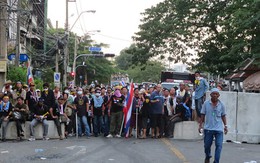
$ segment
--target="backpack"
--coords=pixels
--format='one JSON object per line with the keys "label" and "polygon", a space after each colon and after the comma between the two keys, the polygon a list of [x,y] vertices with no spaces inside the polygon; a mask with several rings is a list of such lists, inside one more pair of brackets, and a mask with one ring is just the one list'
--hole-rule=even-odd
{"label": "backpack", "polygon": [[182,103],[185,109],[185,117],[184,115],[185,119],[186,120],[190,120],[191,116],[191,112],[189,107],[184,103]]}

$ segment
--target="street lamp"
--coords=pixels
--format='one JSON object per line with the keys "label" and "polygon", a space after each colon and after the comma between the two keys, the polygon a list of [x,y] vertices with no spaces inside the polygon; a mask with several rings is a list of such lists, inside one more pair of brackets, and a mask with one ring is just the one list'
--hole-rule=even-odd
{"label": "street lamp", "polygon": [[68,10],[67,12],[68,8],[68,0],[66,0],[67,4],[66,2],[66,31],[65,29],[68,38],[67,41],[67,43],[64,50],[64,60],[63,62],[64,70],[63,81],[65,86],[67,83],[67,66],[69,59],[69,51],[68,47],[69,39],[69,31],[71,31],[78,20],[83,13],[94,13],[97,11],[93,10],[89,10],[81,12],[78,16],[76,20],[73,24],[71,28],[69,30],[68,27]]}
{"label": "street lamp", "polygon": [[[75,38],[74,51],[74,55],[73,66],[73,70],[72,68],[73,72],[77,72],[76,71],[76,66],[77,52],[77,37],[75,34]],[[86,33],[87,34],[96,32],[100,32],[100,30],[91,30]],[[76,85],[76,73],[75,73],[73,83],[74,81],[74,85]]]}
{"label": "street lamp", "polygon": [[95,13],[97,11],[95,10],[88,10],[86,11],[82,11],[77,18],[72,26],[69,31],[71,31],[80,17],[83,13]]}

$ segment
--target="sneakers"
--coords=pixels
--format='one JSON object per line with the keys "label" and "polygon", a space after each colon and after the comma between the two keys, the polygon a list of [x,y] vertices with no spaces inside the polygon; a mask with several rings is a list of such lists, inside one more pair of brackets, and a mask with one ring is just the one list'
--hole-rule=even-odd
{"label": "sneakers", "polygon": [[114,135],[110,134],[105,137],[109,138],[113,138],[113,136]]}
{"label": "sneakers", "polygon": [[118,138],[121,138],[121,135],[118,134],[114,137]]}
{"label": "sneakers", "polygon": [[30,141],[35,141],[35,138],[33,137],[31,137],[27,140]]}
{"label": "sneakers", "polygon": [[43,140],[49,140],[49,138],[45,136],[44,135]]}

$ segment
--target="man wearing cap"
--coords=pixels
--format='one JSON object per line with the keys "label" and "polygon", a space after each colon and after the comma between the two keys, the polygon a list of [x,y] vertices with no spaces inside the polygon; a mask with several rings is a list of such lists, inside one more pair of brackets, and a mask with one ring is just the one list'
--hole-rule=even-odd
{"label": "man wearing cap", "polygon": [[16,104],[17,102],[17,97],[22,97],[24,100],[26,97],[26,91],[22,88],[22,84],[19,80],[17,83],[16,81],[16,88],[13,92],[12,94],[13,96],[14,101],[15,100],[13,104]]}
{"label": "man wearing cap", "polygon": [[3,99],[0,103],[0,125],[2,129],[2,141],[6,141],[6,138],[5,140],[7,126],[9,122],[10,116],[10,112],[12,111],[13,107],[10,101],[9,100],[9,96],[5,95],[4,95]]}
{"label": "man wearing cap", "polygon": [[[29,87],[30,87],[28,92],[26,94],[26,104],[29,108],[29,109],[31,113],[34,109],[35,104],[36,105],[38,100],[37,95],[37,93],[35,91],[35,85],[32,81],[29,85]],[[30,121],[32,117],[29,117]]]}
{"label": "man wearing cap", "polygon": [[60,141],[61,139],[62,141],[63,137],[61,130],[61,122],[69,122],[69,119],[65,112],[65,106],[66,108],[65,101],[65,100],[63,96],[60,96],[58,99],[58,103],[56,103],[54,108],[50,108],[50,113],[51,117],[54,121],[56,125],[58,133],[60,137]]}
{"label": "man wearing cap", "polygon": [[226,118],[226,112],[224,104],[218,99],[220,95],[218,90],[217,88],[213,88],[210,95],[212,99],[205,101],[205,102],[202,107],[201,114],[201,121],[199,127],[199,132],[201,132],[203,123],[204,123],[204,143],[205,159],[205,163],[209,163],[210,162],[211,154],[211,147],[214,137],[215,139],[215,152],[214,163],[219,163],[222,148],[223,136],[223,130],[225,134],[228,132]]}
{"label": "man wearing cap", "polygon": [[35,139],[35,133],[34,129],[35,127],[38,123],[42,123],[43,125],[43,130],[44,128],[43,135],[43,140],[47,140],[50,138],[47,138],[48,131],[48,127],[47,116],[49,113],[49,108],[45,105],[44,104],[44,99],[42,98],[40,98],[38,102],[33,108],[32,112],[33,116],[33,119],[30,124],[30,136],[29,141],[34,141]]}

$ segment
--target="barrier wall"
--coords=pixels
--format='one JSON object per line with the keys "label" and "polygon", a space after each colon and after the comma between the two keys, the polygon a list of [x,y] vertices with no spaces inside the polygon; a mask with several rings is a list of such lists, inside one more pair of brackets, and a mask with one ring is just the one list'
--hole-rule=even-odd
{"label": "barrier wall", "polygon": [[[16,139],[17,137],[16,123],[12,121],[8,123],[6,134],[6,139]],[[48,123],[49,124],[48,129],[48,133],[47,137],[52,138],[59,138],[58,131],[57,133],[57,128],[54,122],[54,121],[49,120]],[[43,137],[43,125],[41,123],[36,126],[35,127],[35,138],[38,139],[42,139]],[[22,123],[22,127],[24,131],[25,136],[22,138],[26,139],[30,138],[30,130],[29,125],[30,127],[30,121],[26,121],[23,125]],[[65,126],[62,122],[61,126],[63,138],[64,138]]]}
{"label": "barrier wall", "polygon": [[[227,117],[228,130],[229,130],[228,134],[224,136],[224,139],[227,140],[243,142],[252,143],[260,143],[260,94],[258,93],[231,92],[221,91],[220,94],[220,99],[224,104],[226,108],[226,114],[227,112],[226,119]],[[207,93],[207,99],[211,98],[209,97],[210,93],[208,91]]]}

